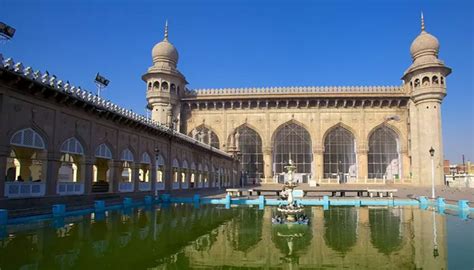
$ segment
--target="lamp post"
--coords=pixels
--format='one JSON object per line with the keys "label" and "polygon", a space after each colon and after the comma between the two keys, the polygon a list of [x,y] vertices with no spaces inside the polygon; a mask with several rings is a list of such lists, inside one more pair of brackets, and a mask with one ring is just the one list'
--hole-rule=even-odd
{"label": "lamp post", "polygon": [[100,97],[101,91],[105,88],[107,87],[110,82],[111,81],[102,76],[98,73],[97,72],[94,82],[96,84],[97,88],[97,96]]}
{"label": "lamp post", "polygon": [[2,22],[0,22],[0,40],[4,40],[5,42],[9,40],[14,36],[16,29]]}
{"label": "lamp post", "polygon": [[432,194],[431,198],[434,199],[435,199],[435,188],[434,175],[435,177],[434,168],[434,155],[435,151],[432,146],[429,151],[431,157],[431,161],[432,177]]}

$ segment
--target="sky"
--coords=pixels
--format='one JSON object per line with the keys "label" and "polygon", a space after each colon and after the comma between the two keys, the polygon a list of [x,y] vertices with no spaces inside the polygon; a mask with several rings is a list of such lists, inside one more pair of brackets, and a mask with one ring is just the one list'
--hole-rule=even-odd
{"label": "sky", "polygon": [[0,0],[0,20],[16,28],[15,37],[8,42],[0,44],[0,53],[33,68],[54,74],[60,79],[94,92],[96,88],[93,79],[98,71],[110,80],[110,85],[102,94],[106,99],[144,115],[146,86],[141,77],[152,63],[151,48],[162,40],[165,20],[169,20],[169,40],[177,47],[180,57],[178,67],[189,83],[188,88],[301,86],[400,85],[403,73],[411,63],[409,51],[410,44],[420,31],[420,11],[424,12],[426,29],[440,40],[440,58],[454,71],[447,79],[447,96],[442,104],[443,137],[446,159],[461,163],[463,153],[466,160],[474,161],[474,0],[384,0],[351,1],[347,0],[305,1],[236,0],[220,1],[109,1],[50,1]]}

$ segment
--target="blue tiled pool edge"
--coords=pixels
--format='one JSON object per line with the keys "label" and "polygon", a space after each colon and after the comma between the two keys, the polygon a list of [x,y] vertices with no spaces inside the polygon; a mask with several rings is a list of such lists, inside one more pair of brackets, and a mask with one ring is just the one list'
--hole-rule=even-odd
{"label": "blue tiled pool edge", "polygon": [[[125,198],[121,204],[106,205],[104,201],[99,200],[95,201],[94,208],[90,208],[78,210],[66,211],[67,207],[63,204],[57,204],[53,205],[51,214],[46,214],[12,218],[8,218],[8,211],[4,209],[0,209],[0,226],[4,225],[17,224],[51,219],[82,215],[93,213],[102,213],[109,210],[113,210],[157,204],[180,203],[190,203],[194,204],[198,207],[202,204],[222,205],[229,209],[232,205],[254,205],[262,209],[266,206],[276,206],[287,202],[276,199],[266,199],[263,195],[255,199],[233,198],[229,195],[221,199],[211,198],[201,198],[199,194],[196,194],[192,197],[173,197],[169,194],[162,194],[156,197],[146,196],[140,201],[134,201],[130,198]],[[459,200],[457,204],[450,204],[446,203],[444,198],[439,198],[430,201],[427,197],[421,196],[416,199],[402,199],[386,198],[382,199],[364,198],[342,199],[332,199],[324,195],[322,199],[298,199],[297,202],[305,206],[322,206],[325,210],[332,206],[352,206],[356,207],[367,206],[386,206],[390,207],[401,206],[418,206],[422,209],[426,209],[429,207],[435,207],[439,213],[443,213],[447,209],[453,210],[458,212],[461,218],[467,218],[470,212],[474,212],[474,208],[470,207],[467,200]]]}

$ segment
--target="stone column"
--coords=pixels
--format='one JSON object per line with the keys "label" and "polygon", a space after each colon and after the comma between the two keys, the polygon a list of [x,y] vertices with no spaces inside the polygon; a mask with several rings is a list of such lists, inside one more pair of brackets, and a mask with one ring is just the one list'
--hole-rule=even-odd
{"label": "stone column", "polygon": [[0,156],[0,198],[3,198],[5,193],[5,189],[6,173],[6,169],[7,157],[6,153],[1,153]]}
{"label": "stone column", "polygon": [[157,180],[157,171],[156,162],[152,162],[149,167],[150,169],[150,171],[149,176],[150,176],[149,180],[151,181],[151,190],[154,194],[155,193]]}
{"label": "stone column", "polygon": [[122,163],[121,161],[117,161],[113,160],[109,162],[110,177],[109,181],[110,179],[109,186],[110,184],[109,190],[113,193],[119,193],[119,183],[121,179],[121,175]]}
{"label": "stone column", "polygon": [[132,181],[134,189],[133,190],[134,192],[138,192],[139,190],[139,181],[140,183],[139,175],[140,165],[142,164],[137,164],[135,163],[131,165],[132,173]]}
{"label": "stone column", "polygon": [[360,183],[365,183],[367,178],[368,178],[368,147],[365,143],[361,143],[357,149],[356,151],[358,164],[358,169],[357,167],[358,175],[358,180],[356,180]]}
{"label": "stone column", "polygon": [[264,173],[264,183],[269,183],[273,182],[273,174],[272,170],[273,162],[272,151],[272,147],[264,147],[263,150]]}
{"label": "stone column", "polygon": [[84,173],[83,177],[84,185],[84,194],[86,194],[87,195],[92,193],[93,172],[94,160],[93,158],[87,158],[89,157],[85,158],[83,165],[84,167]]}
{"label": "stone column", "polygon": [[47,160],[47,164],[46,183],[46,195],[48,196],[52,196],[57,195],[57,189],[58,175],[59,169],[61,165],[61,162],[59,157],[55,155],[50,155]]}
{"label": "stone column", "polygon": [[315,180],[318,184],[323,177],[323,156],[324,150],[322,145],[316,145],[313,149],[313,175],[312,180]]}
{"label": "stone column", "polygon": [[401,183],[407,182],[411,183],[411,176],[410,171],[411,173],[410,164],[410,158],[407,149],[402,149],[401,154],[400,152],[401,171],[402,169],[401,176]]}

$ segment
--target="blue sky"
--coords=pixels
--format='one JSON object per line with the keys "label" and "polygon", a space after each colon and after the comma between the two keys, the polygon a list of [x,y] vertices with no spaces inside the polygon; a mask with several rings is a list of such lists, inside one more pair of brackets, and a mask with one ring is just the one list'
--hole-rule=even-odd
{"label": "blue sky", "polygon": [[445,158],[459,163],[462,154],[474,162],[474,1],[425,0],[382,1],[150,1],[45,1],[1,0],[0,5],[0,20],[17,28],[14,39],[0,47],[2,53],[37,69],[46,70],[62,79],[95,92],[93,81],[96,72],[100,72],[112,81],[103,94],[107,99],[144,114],[145,103],[145,84],[140,78],[151,64],[151,48],[162,39],[164,22],[168,18],[170,26],[170,40],[177,48],[180,54],[178,67],[190,83],[188,88],[333,85],[399,85],[401,76],[411,62],[409,51],[410,44],[420,31],[420,10],[425,14],[426,29],[441,41],[440,57],[454,72],[447,78],[448,94],[442,106]]}

